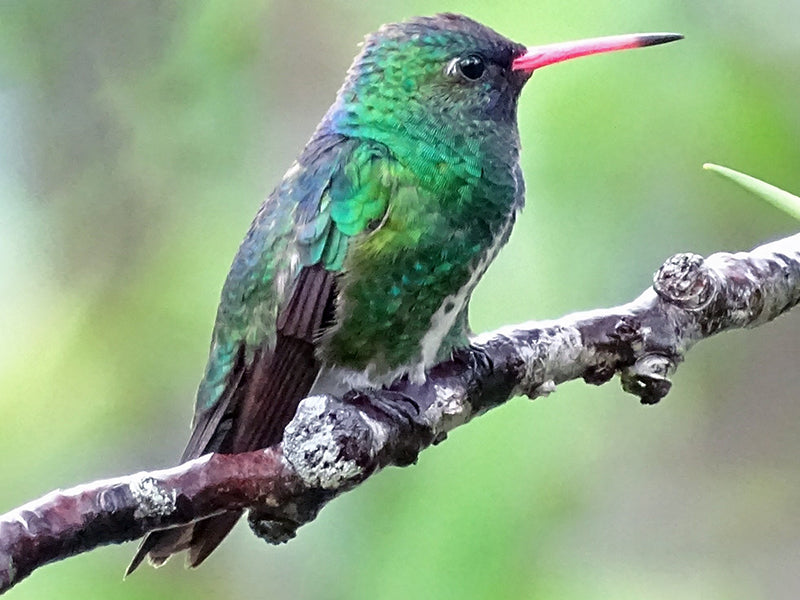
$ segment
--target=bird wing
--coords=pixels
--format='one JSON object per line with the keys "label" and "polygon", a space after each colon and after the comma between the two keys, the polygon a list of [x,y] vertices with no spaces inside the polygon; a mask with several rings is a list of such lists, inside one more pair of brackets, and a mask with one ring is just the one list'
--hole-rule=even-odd
{"label": "bird wing", "polygon": [[[278,444],[299,403],[309,391],[321,367],[314,353],[316,340],[333,319],[337,274],[343,270],[350,241],[369,232],[384,219],[394,189],[397,164],[384,145],[335,135],[315,137],[259,211],[236,256],[223,289],[205,374],[198,390],[192,433],[182,457],[183,462],[210,452],[237,453]],[[196,566],[217,546],[241,515],[235,512],[147,535],[127,571],[132,572],[148,554],[156,567],[177,551],[190,548],[189,564]]]}

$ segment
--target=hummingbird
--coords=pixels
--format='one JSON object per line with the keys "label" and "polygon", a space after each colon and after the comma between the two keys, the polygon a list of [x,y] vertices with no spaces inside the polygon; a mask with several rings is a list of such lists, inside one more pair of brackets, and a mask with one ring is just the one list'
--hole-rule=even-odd
{"label": "hummingbird", "polygon": [[[519,162],[518,97],[536,69],[576,57],[672,42],[683,36],[667,33],[624,35],[531,47],[516,43],[468,17],[456,14],[440,14],[387,25],[367,36],[331,106],[299,156],[258,211],[236,255],[222,291],[205,371],[197,392],[191,435],[181,460],[186,461],[211,452],[238,453],[277,445],[303,397],[317,393],[339,394],[355,387],[380,387],[402,377],[414,382],[424,381],[426,370],[469,343],[468,302],[477,283],[508,238],[517,215],[524,205],[525,186]],[[178,551],[188,550],[187,564],[197,567],[218,545],[241,516],[237,510],[147,535],[128,569],[129,574],[147,557],[157,567]]]}

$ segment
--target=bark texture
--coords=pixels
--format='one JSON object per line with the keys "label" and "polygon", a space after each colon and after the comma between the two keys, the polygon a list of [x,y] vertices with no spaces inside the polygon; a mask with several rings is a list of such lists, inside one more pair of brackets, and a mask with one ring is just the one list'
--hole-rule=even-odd
{"label": "bark texture", "polygon": [[552,392],[559,383],[580,378],[591,384],[603,384],[619,372],[623,388],[647,404],[657,403],[671,389],[670,377],[693,344],[721,331],[762,325],[792,308],[800,301],[800,234],[740,254],[718,253],[705,259],[695,254],[679,254],[667,260],[655,275],[653,286],[629,303],[613,308],[569,315],[553,321],[524,323],[475,337],[471,345],[432,369],[423,385],[400,380],[383,390],[353,390],[341,398],[318,396],[303,399],[280,444],[261,451],[232,455],[211,454],[167,470],[145,472],[56,491],[0,516],[0,593],[12,587],[38,567],[103,545],[133,540],[150,531],[181,524],[230,510],[249,510],[249,524],[255,533],[273,544],[291,540],[299,526],[314,519],[326,502],[355,486],[386,465],[411,465],[422,450],[445,439],[447,432],[519,394],[534,398]]}

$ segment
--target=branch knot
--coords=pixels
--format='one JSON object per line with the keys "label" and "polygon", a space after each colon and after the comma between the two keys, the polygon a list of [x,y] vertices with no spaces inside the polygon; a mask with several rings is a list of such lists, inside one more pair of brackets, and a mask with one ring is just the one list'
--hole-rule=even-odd
{"label": "branch knot", "polygon": [[670,303],[678,305],[687,310],[698,310],[704,308],[713,299],[718,287],[712,271],[708,268],[703,257],[692,253],[679,253],[668,259],[660,268],[654,276],[653,288],[662,299]]}

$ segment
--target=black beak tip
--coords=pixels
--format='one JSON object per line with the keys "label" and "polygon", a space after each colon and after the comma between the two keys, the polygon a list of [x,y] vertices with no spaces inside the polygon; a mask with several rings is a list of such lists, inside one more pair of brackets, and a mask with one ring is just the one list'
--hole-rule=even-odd
{"label": "black beak tip", "polygon": [[640,37],[640,46],[643,47],[663,44],[679,40],[684,38],[683,34],[671,33],[659,33],[655,34],[650,34]]}

